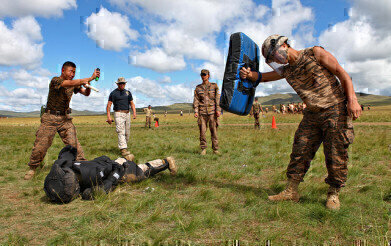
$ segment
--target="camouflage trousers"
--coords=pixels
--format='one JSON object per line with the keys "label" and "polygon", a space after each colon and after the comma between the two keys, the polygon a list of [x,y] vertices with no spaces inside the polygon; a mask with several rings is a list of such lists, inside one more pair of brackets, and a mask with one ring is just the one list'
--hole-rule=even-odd
{"label": "camouflage trousers", "polygon": [[260,124],[259,120],[260,116],[259,113],[254,113],[253,115],[255,120],[254,127],[254,128],[259,129],[260,129]]}
{"label": "camouflage trousers", "polygon": [[150,129],[151,125],[151,116],[146,116],[145,128],[146,127],[148,126]]}
{"label": "camouflage trousers", "polygon": [[130,133],[130,112],[126,113],[122,112],[114,112],[114,117],[116,126],[116,130],[118,137],[118,145],[119,149],[127,149],[127,142],[129,141]]}
{"label": "camouflage trousers", "polygon": [[325,159],[328,175],[325,182],[331,186],[339,188],[344,186],[347,178],[348,150],[348,146],[353,143],[354,135],[353,127],[351,117],[347,115],[346,103],[340,103],[321,112],[316,113],[305,110],[303,118],[295,134],[293,146],[289,165],[287,169],[287,177],[294,180],[303,181],[304,176],[310,167],[310,163],[314,157],[321,143],[323,144]]}
{"label": "camouflage trousers", "polygon": [[212,115],[199,115],[198,118],[198,124],[200,131],[200,145],[201,149],[207,149],[206,134],[208,123],[210,128],[212,143],[212,149],[214,150],[218,150],[217,128],[218,126],[218,118],[216,118],[215,114],[210,114]]}
{"label": "camouflage trousers", "polygon": [[36,137],[30,158],[29,165],[31,167],[38,167],[43,160],[46,154],[48,149],[51,145],[54,137],[57,131],[65,145],[70,145],[77,148],[77,160],[83,161],[87,159],[85,159],[83,150],[77,138],[76,129],[72,122],[72,117],[69,115],[62,116],[60,115],[55,115],[44,113],[41,118],[41,123],[36,133]]}

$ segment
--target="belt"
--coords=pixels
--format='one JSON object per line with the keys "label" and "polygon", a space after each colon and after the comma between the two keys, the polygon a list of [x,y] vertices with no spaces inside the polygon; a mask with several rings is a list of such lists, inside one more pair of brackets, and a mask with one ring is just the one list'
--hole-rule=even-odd
{"label": "belt", "polygon": [[115,112],[128,113],[129,113],[129,110],[115,110]]}
{"label": "belt", "polygon": [[73,111],[70,108],[65,111],[63,111],[53,110],[45,109],[45,113],[48,113],[54,115],[64,115],[69,114]]}

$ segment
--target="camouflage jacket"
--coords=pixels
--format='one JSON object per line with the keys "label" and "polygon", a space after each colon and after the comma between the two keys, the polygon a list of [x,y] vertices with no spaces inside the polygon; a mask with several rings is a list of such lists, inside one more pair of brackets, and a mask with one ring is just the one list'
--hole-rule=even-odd
{"label": "camouflage jacket", "polygon": [[317,112],[335,105],[345,100],[344,90],[334,74],[333,74],[326,68],[319,63],[316,58],[313,51],[313,47],[311,47],[300,51],[295,64],[285,66],[282,75],[297,93],[306,105],[310,111]]}
{"label": "camouflage jacket", "polygon": [[59,77],[53,77],[49,85],[49,91],[47,101],[47,109],[51,110],[62,111],[62,112],[66,111],[69,107],[70,102],[73,94],[80,92],[80,86],[72,87],[62,87],[62,85],[63,79]]}
{"label": "camouflage jacket", "polygon": [[207,85],[200,84],[196,86],[194,93],[194,97],[193,106],[195,113],[199,113],[201,115],[209,115],[214,114],[217,112],[215,111],[221,112],[221,109],[219,104],[220,102],[220,98],[219,89],[216,83],[210,83]]}
{"label": "camouflage jacket", "polygon": [[258,102],[254,102],[253,105],[253,114],[259,114],[262,108],[260,107],[262,107],[260,103]]}

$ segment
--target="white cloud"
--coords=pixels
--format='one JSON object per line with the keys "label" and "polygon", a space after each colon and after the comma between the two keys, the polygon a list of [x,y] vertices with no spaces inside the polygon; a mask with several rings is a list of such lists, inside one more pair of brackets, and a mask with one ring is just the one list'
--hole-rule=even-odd
{"label": "white cloud", "polygon": [[101,7],[99,12],[91,14],[86,20],[84,24],[88,27],[87,33],[88,37],[94,40],[97,44],[97,45],[103,49],[109,50],[120,51],[124,48],[128,48],[130,45],[129,41],[137,39],[138,35],[139,35],[137,31],[130,28],[130,23],[128,17],[115,12],[111,12],[106,9]]}
{"label": "white cloud", "polygon": [[325,31],[320,35],[319,40],[320,44],[335,55],[338,60],[353,79],[353,83],[356,91],[361,91],[376,94],[390,95],[391,87],[391,32],[390,34],[391,26],[389,16],[384,14],[391,11],[391,3],[388,1],[370,2],[363,0],[354,0],[350,17],[348,20],[335,24],[332,28]]}
{"label": "white cloud", "polygon": [[19,65],[30,68],[34,68],[38,67],[43,56],[43,50],[42,52],[43,43],[39,43],[42,40],[41,29],[36,20],[32,17],[24,17],[14,21],[12,24],[12,28],[8,28],[3,21],[0,21],[0,60],[0,65],[9,66]]}
{"label": "white cloud", "polygon": [[48,17],[55,16],[62,16],[64,10],[72,9],[77,7],[76,0],[2,0],[0,2],[1,6],[0,11],[0,18],[7,17],[39,16]]}
{"label": "white cloud", "polygon": [[169,105],[175,103],[192,102],[193,96],[193,91],[195,87],[195,83],[184,83],[172,85],[170,84],[160,83],[154,80],[153,80],[139,76],[127,79],[127,87],[132,93],[135,99],[137,97],[137,107],[141,106],[154,105]]}
{"label": "white cloud", "polygon": [[361,16],[365,16],[368,20],[371,25],[376,29],[384,31],[391,31],[391,1],[387,0],[379,0],[375,1],[367,0],[350,0],[354,6],[352,11],[352,18],[358,18]]}
{"label": "white cloud", "polygon": [[48,89],[51,78],[47,76],[41,76],[38,74],[48,74],[48,71],[46,70],[41,69],[37,71],[33,71],[33,73],[30,73],[24,69],[19,69],[21,70],[14,71],[11,76],[12,78],[18,85],[25,86],[33,88],[42,89]]}
{"label": "white cloud", "polygon": [[[204,0],[194,1],[156,0],[150,1],[128,0],[113,0],[109,1],[122,9],[128,9],[128,14],[136,15],[146,25],[147,35],[147,41],[153,46],[148,54],[155,53],[159,55],[158,57],[150,56],[148,61],[160,65],[154,66],[142,63],[137,58],[137,64],[161,72],[180,70],[185,67],[185,62],[181,59],[198,59],[207,61],[214,64],[223,66],[224,62],[224,58],[222,50],[218,46],[216,42],[219,32],[233,21],[238,21],[238,19],[254,6],[253,2],[249,0],[240,1],[232,0],[224,0],[210,1]],[[175,57],[179,59],[179,64],[170,69],[162,68],[162,58],[167,58],[169,57]]]}
{"label": "white cloud", "polygon": [[134,57],[133,65],[141,67],[145,67],[160,72],[168,72],[172,71],[181,70],[185,68],[186,64],[182,55],[172,56],[169,55],[160,48],[154,48],[143,53],[137,53]]}

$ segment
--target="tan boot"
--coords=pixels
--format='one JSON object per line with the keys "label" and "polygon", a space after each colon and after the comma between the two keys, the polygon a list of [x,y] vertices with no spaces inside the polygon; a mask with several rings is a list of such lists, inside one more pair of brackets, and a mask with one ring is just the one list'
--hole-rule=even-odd
{"label": "tan boot", "polygon": [[122,156],[125,157],[127,157],[125,156],[132,154],[125,148],[120,150]]}
{"label": "tan boot", "polygon": [[206,149],[203,149],[200,154],[201,155],[206,155]]}
{"label": "tan boot", "polygon": [[213,150],[213,153],[217,155],[220,155],[220,152],[217,150]]}
{"label": "tan boot", "polygon": [[300,197],[298,193],[298,186],[300,182],[300,181],[293,180],[289,179],[288,182],[287,186],[285,190],[276,195],[270,196],[267,198],[271,201],[278,201],[291,200],[297,202],[298,202]]}
{"label": "tan boot", "polygon": [[340,188],[330,187],[332,186],[330,186],[328,191],[326,204],[326,208],[330,209],[331,210],[339,210],[340,208],[339,194]]}
{"label": "tan boot", "polygon": [[129,161],[134,161],[134,157],[135,158],[133,154],[129,154],[124,157],[124,158]]}
{"label": "tan boot", "polygon": [[170,174],[173,176],[175,176],[177,173],[177,167],[175,163],[175,159],[172,157],[167,157],[166,160],[168,161],[169,165]]}
{"label": "tan boot", "polygon": [[36,172],[36,168],[30,168],[30,170],[25,174],[24,179],[25,180],[31,180],[34,176]]}

